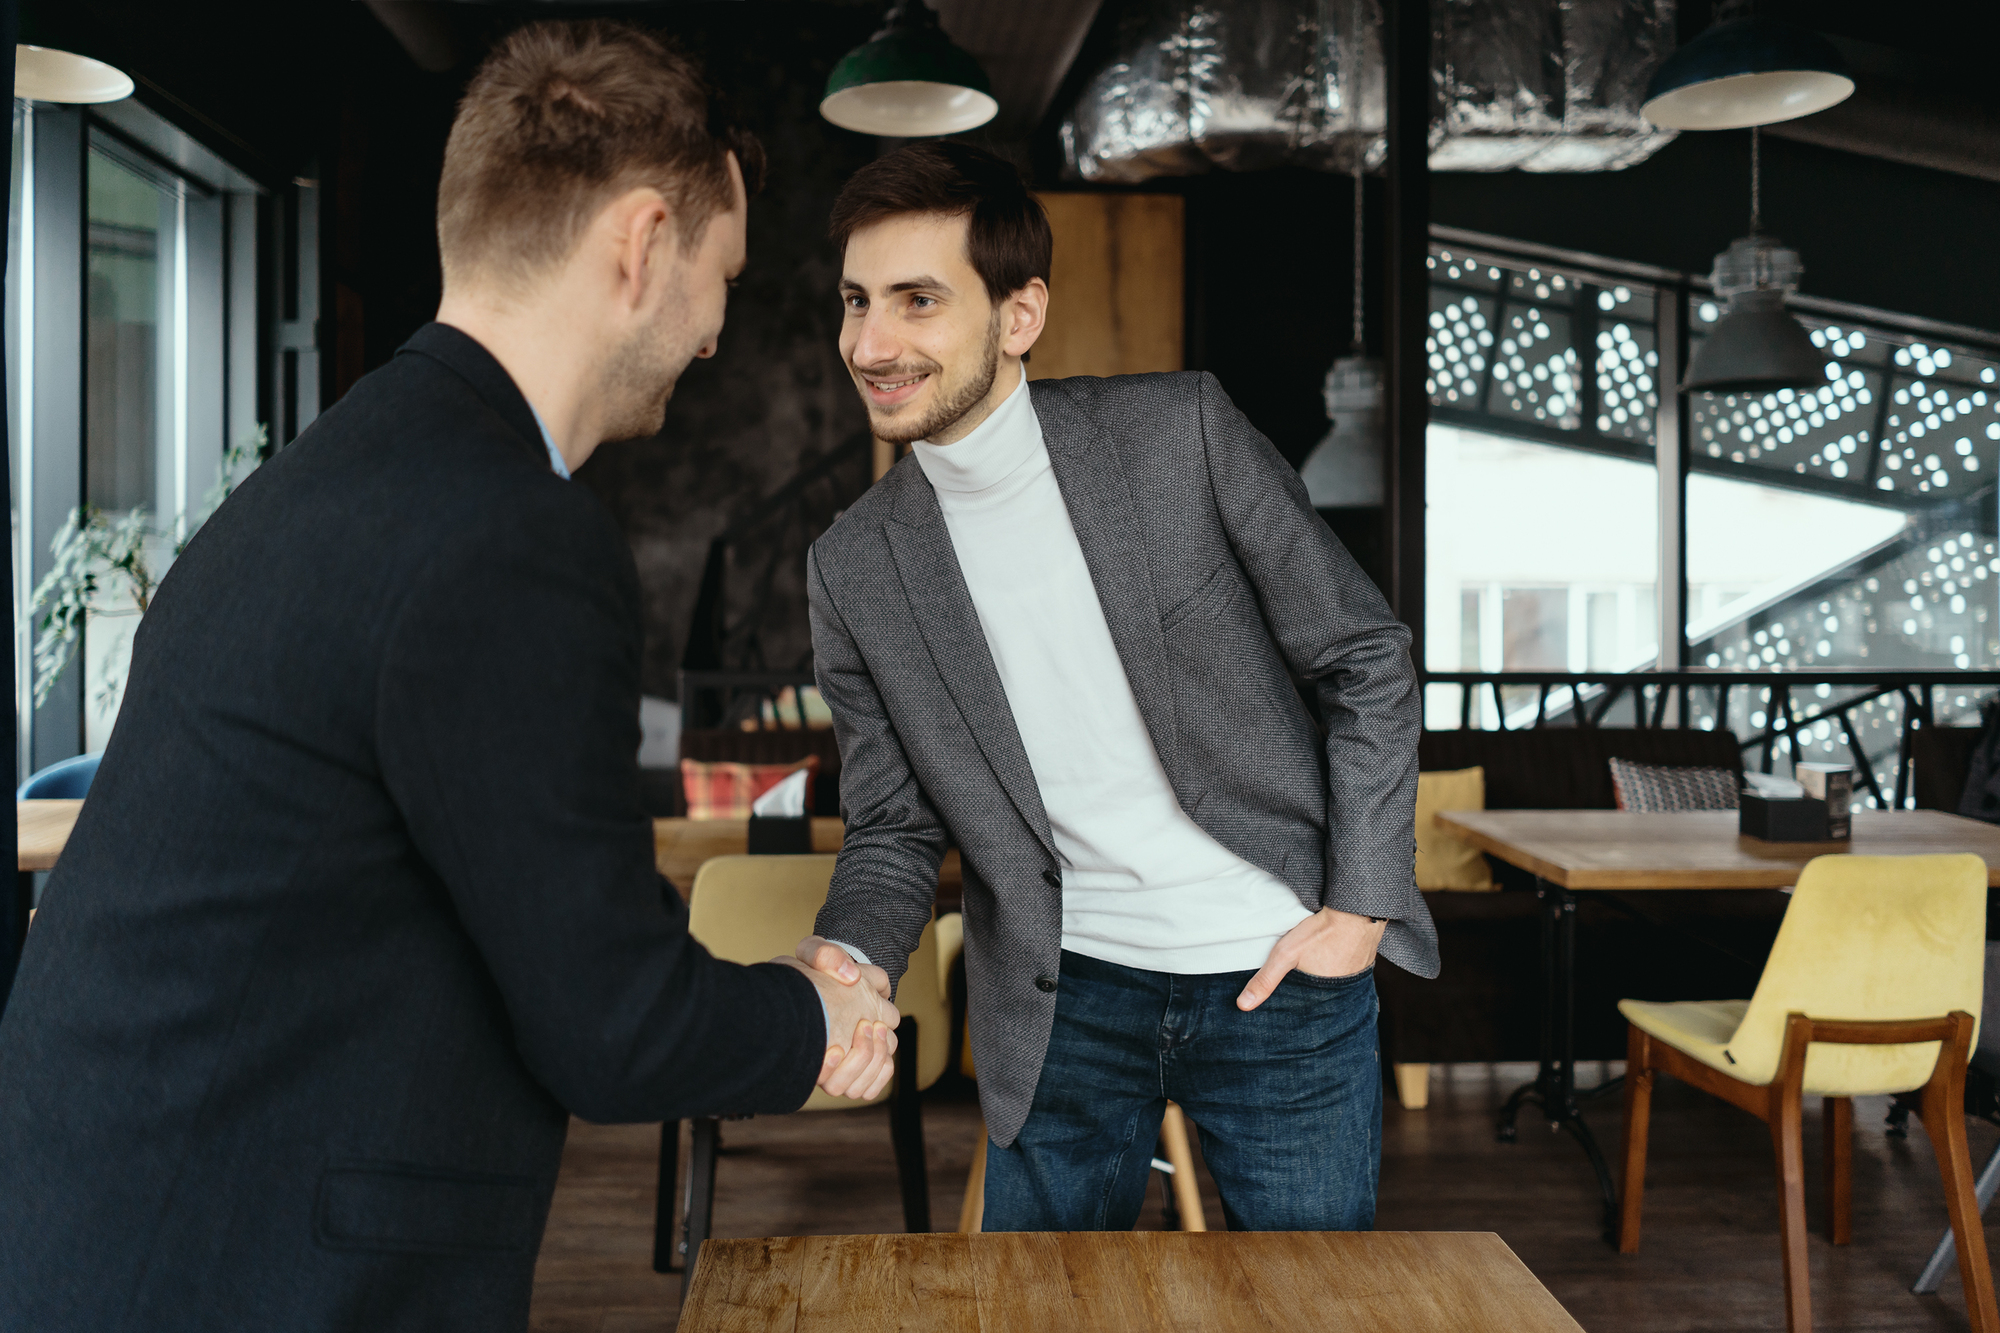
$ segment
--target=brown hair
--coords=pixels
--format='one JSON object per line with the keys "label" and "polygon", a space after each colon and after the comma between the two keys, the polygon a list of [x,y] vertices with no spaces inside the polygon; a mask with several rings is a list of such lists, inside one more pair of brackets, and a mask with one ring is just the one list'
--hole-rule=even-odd
{"label": "brown hair", "polygon": [[843,251],[853,232],[890,217],[915,213],[969,216],[967,244],[969,262],[982,280],[990,300],[997,300],[1023,288],[1033,277],[1048,282],[1053,240],[1045,211],[1014,166],[989,152],[956,141],[930,140],[904,146],[861,168],[847,181],[833,207],[830,224],[831,239]]}
{"label": "brown hair", "polygon": [[658,37],[627,24],[613,21],[546,22],[515,30],[480,66],[460,104],[447,144],[438,197],[438,238],[446,281],[476,272],[517,280],[559,262],[570,253],[587,223],[613,196],[635,187],[658,188],[674,212],[679,243],[688,250],[698,244],[711,217],[734,206],[725,155],[735,153],[749,194],[760,188],[764,157],[757,139],[735,122],[719,92],[708,84],[697,65]]}

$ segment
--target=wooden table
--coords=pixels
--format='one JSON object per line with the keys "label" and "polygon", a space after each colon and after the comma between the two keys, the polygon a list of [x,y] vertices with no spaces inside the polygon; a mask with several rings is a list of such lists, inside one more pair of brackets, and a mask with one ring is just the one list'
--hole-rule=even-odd
{"label": "wooden table", "polygon": [[1460,1333],[1582,1333],[1579,1327],[1498,1236],[1491,1233],[1238,1233],[1116,1232],[825,1236],[711,1241],[704,1246],[678,1326],[682,1333],[873,1332],[890,1329],[946,1333],[1143,1333],[1155,1330],[1274,1333],[1278,1330],[1336,1329],[1346,1333],[1447,1329]]}
{"label": "wooden table", "polygon": [[1807,860],[1832,852],[1862,855],[1902,855],[1974,852],[1987,861],[1989,885],[2000,886],[2000,827],[1938,811],[1856,811],[1851,842],[1826,844],[1769,843],[1739,835],[1736,811],[1654,813],[1596,810],[1495,810],[1438,813],[1437,826],[1547,882],[1572,890],[1740,889],[1791,887]]}
{"label": "wooden table", "polygon": [[1607,1164],[1579,1110],[1579,1102],[1612,1090],[1622,1079],[1579,1092],[1574,1073],[1574,1000],[1576,893],[1687,889],[1775,889],[1794,885],[1807,861],[1824,854],[1904,855],[1972,852],[1986,860],[1989,886],[2000,886],[2000,827],[1937,811],[1855,811],[1850,842],[1818,844],[1769,843],[1739,836],[1737,811],[1654,813],[1596,810],[1488,810],[1441,812],[1435,818],[1436,826],[1533,875],[1543,907],[1543,998],[1542,1047],[1537,1079],[1513,1092],[1500,1114],[1496,1132],[1503,1143],[1515,1140],[1520,1106],[1537,1104],[1551,1123],[1567,1129],[1583,1148],[1599,1180],[1608,1240],[1616,1213],[1616,1193]]}

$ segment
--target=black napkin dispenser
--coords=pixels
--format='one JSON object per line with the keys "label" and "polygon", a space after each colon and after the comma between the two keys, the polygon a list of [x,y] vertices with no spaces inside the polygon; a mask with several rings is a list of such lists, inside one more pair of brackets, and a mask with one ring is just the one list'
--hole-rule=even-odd
{"label": "black napkin dispenser", "polygon": [[1739,831],[1742,835],[1770,842],[1805,843],[1834,841],[1830,833],[1829,807],[1827,802],[1807,797],[1789,798],[1763,797],[1746,791],[1739,798]]}
{"label": "black napkin dispenser", "polygon": [[752,814],[748,826],[747,852],[754,855],[810,854],[813,850],[811,819],[806,816],[791,817],[763,816]]}

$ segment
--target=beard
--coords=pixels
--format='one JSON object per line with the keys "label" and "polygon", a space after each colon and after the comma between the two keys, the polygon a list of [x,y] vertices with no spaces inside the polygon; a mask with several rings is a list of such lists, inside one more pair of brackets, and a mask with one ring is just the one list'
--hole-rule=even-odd
{"label": "beard", "polygon": [[[666,327],[656,326],[635,335],[612,354],[606,364],[600,390],[604,395],[607,408],[605,429],[607,441],[642,439],[657,435],[663,429],[666,408],[677,386],[678,378],[691,361],[702,340],[690,341],[685,333],[675,337]],[[677,303],[670,301],[663,304],[661,326],[673,323]]]}
{"label": "beard", "polygon": [[[939,378],[933,403],[926,411],[904,418],[897,415],[901,407],[880,414],[870,405],[871,428],[877,438],[901,446],[932,437],[945,431],[988,395],[996,379],[1002,338],[1000,312],[996,309],[990,323],[979,363],[965,378],[952,385]],[[942,366],[928,359],[890,368],[893,374],[941,376]]]}

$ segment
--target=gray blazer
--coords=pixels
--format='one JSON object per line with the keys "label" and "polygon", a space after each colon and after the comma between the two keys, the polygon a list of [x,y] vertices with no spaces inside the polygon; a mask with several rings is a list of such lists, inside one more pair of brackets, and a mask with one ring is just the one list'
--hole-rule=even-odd
{"label": "gray blazer", "polygon": [[[1326,905],[1390,920],[1381,956],[1427,978],[1439,970],[1435,932],[1413,878],[1419,700],[1406,629],[1314,511],[1298,475],[1204,372],[1034,382],[1030,389],[1055,476],[1149,734],[1183,810],[1223,846],[1288,884],[1310,911]],[[1061,865],[1038,789],[933,490],[913,457],[902,460],[813,546],[807,567],[816,673],[840,742],[846,837],[817,932],[856,945],[898,978],[932,914],[938,865],[949,841],[962,850],[971,1037],[989,1133],[1009,1146],[1027,1118],[1053,1023],[1062,925]],[[1312,681],[1327,725],[1322,736],[1292,682]]]}

